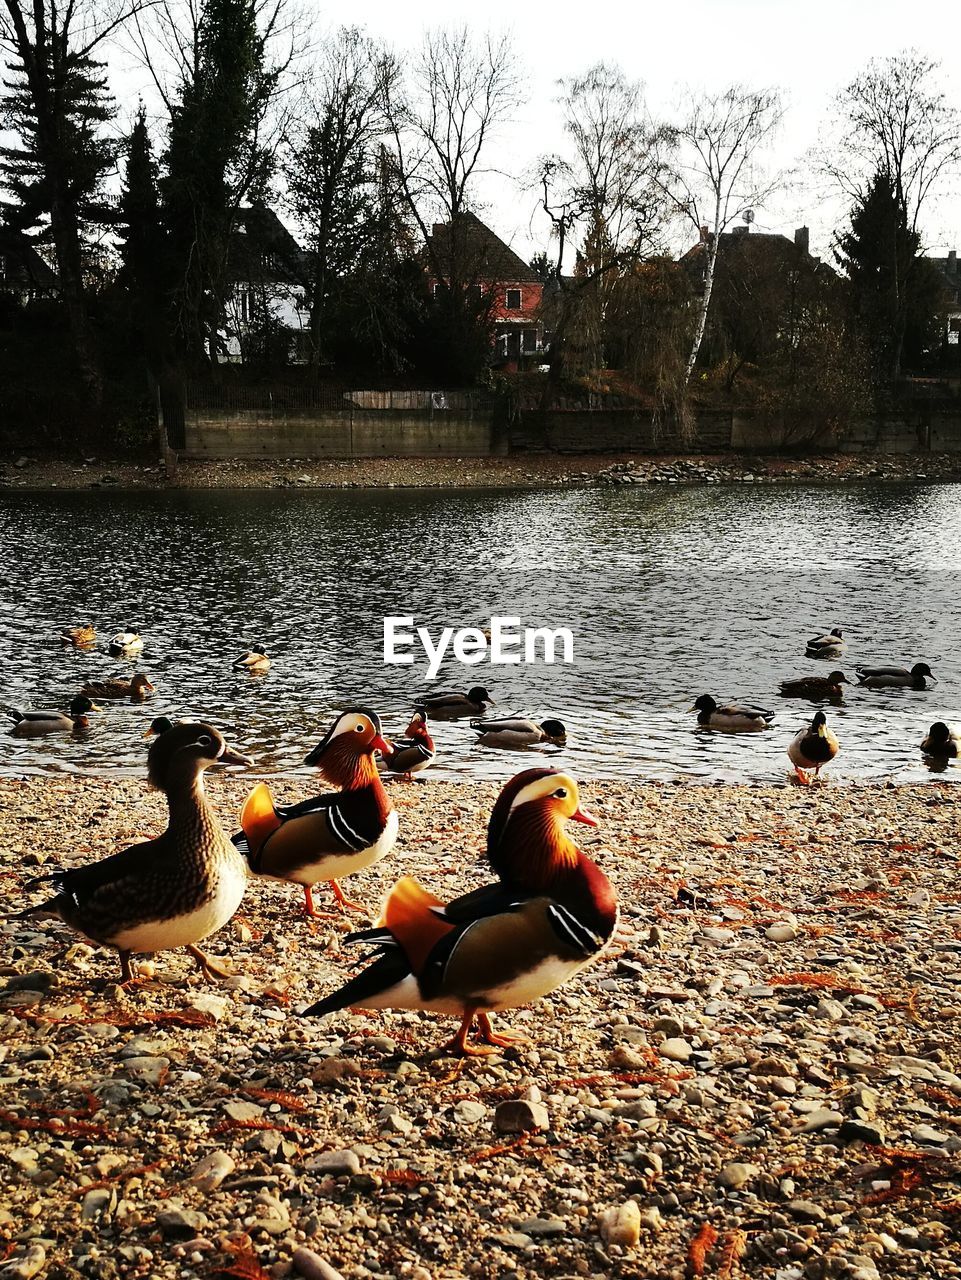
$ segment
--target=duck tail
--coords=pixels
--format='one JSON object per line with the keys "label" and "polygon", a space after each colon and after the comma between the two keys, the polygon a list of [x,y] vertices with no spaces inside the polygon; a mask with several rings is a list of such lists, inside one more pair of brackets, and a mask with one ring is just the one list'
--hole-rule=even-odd
{"label": "duck tail", "polygon": [[367,1002],[378,997],[410,976],[411,972],[409,963],[401,949],[393,948],[388,952],[380,956],[369,966],[330,995],[303,1010],[300,1016],[321,1016],[350,1007],[364,1007]]}
{"label": "duck tail", "polygon": [[21,722],[25,719],[25,714],[17,708],[11,708],[9,714],[14,724],[17,724]]}
{"label": "duck tail", "polygon": [[4,913],[2,918],[15,920],[41,916],[60,916],[64,890],[64,879],[67,873],[62,869],[53,873],[32,878],[21,887],[23,892],[31,892],[45,884],[53,884],[56,890],[55,897],[16,912]]}
{"label": "duck tail", "polygon": [[266,783],[259,783],[247,797],[243,804],[240,816],[241,831],[232,836],[232,841],[244,857],[254,865],[267,838],[282,825],[282,820],[277,813],[270,790]]}

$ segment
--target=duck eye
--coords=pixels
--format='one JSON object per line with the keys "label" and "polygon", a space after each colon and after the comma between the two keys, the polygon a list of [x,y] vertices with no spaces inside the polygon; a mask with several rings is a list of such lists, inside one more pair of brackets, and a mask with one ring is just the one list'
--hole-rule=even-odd
{"label": "duck eye", "polygon": [[197,745],[206,746],[212,745],[213,739],[208,735],[200,735],[197,740]]}
{"label": "duck eye", "polygon": [[365,727],[362,723],[358,723],[355,727],[355,732],[359,733],[363,733],[365,731]]}
{"label": "duck eye", "polygon": [[553,793],[554,798],[566,798],[568,793],[565,788],[560,788]]}

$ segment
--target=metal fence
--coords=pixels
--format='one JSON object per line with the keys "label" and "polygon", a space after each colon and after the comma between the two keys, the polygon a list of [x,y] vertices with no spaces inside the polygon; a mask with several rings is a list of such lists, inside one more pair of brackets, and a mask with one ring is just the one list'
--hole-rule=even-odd
{"label": "metal fence", "polygon": [[185,387],[185,407],[187,412],[250,412],[269,417],[339,410],[443,412],[447,410],[475,411],[490,408],[490,398],[481,392],[413,389],[387,390],[341,390],[325,386],[269,384],[258,385],[191,383]]}

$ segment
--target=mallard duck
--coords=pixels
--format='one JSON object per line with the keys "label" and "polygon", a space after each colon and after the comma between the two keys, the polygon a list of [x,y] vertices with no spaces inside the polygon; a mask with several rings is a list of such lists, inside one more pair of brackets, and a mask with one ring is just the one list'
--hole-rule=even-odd
{"label": "mallard duck", "polygon": [[927,734],[920,744],[920,748],[923,753],[934,758],[947,759],[957,758],[961,752],[961,734],[951,729],[943,722],[936,722],[931,725]]}
{"label": "mallard duck", "polygon": [[99,862],[39,877],[27,887],[49,882],[55,886],[55,897],[21,913],[21,918],[54,914],[90,940],[119,951],[122,983],[132,981],[130,955],[186,947],[206,977],[227,973],[195,945],[222,927],[237,911],[247,883],[246,863],[224,832],[204,793],[203,772],[216,763],[248,765],[251,759],[229,748],[221,734],[207,723],[183,723],[158,736],[148,752],[148,777],[151,784],[166,794],[170,813],[166,831],[156,839],[133,845]]}
{"label": "mallard duck", "polygon": [[830,633],[812,638],[806,642],[806,657],[835,657],[845,646],[842,629],[836,627]]}
{"label": "mallard duck", "polygon": [[80,626],[64,630],[60,636],[62,643],[71,645],[77,648],[88,648],[96,643],[96,629],[91,623]]}
{"label": "mallard duck", "polygon": [[761,730],[767,727],[774,718],[773,712],[749,704],[731,703],[719,705],[712,696],[706,694],[698,697],[690,710],[698,710],[697,724],[701,727],[737,732]]}
{"label": "mallard duck", "polygon": [[69,705],[69,714],[53,710],[28,711],[24,712],[12,708],[10,714],[14,722],[13,734],[17,736],[24,737],[39,736],[50,733],[78,731],[88,728],[90,723],[88,717],[89,712],[102,710],[89,697],[79,695],[74,697]]}
{"label": "mallard duck", "polygon": [[868,689],[909,688],[916,690],[926,690],[926,679],[930,679],[934,684],[938,683],[927,663],[919,662],[910,669],[895,667],[858,667],[856,672],[860,686]]}
{"label": "mallard duck", "polygon": [[415,709],[435,719],[448,720],[482,715],[494,701],[486,689],[475,685],[465,693],[454,691],[444,691],[424,696],[415,702]]}
{"label": "mallard duck", "polygon": [[[504,788],[495,804],[488,830],[487,856],[498,879],[445,905],[408,876],[400,880],[389,893],[377,927],[348,936],[346,941],[373,945],[380,954],[371,965],[331,995],[304,1010],[304,1016],[323,1015],[349,1007],[418,1009],[460,1016],[458,1034],[444,1046],[464,1055],[486,1055],[519,1039],[492,1031],[490,1013],[526,1005],[555,990],[600,956],[610,941],[618,921],[617,898],[607,876],[569,839],[564,828],[569,819],[596,826],[596,819],[580,808],[578,786],[571,776],[554,769],[533,769],[519,774]],[[469,1045],[467,1037],[475,1018],[479,1021],[482,1045]]]}
{"label": "mallard duck", "polygon": [[415,712],[410,721],[403,737],[392,740],[391,750],[378,758],[378,766],[383,772],[403,777],[408,781],[412,781],[412,775],[427,768],[436,759],[436,747],[428,728],[426,716],[420,712]]}
{"label": "mallard duck", "polygon": [[817,676],[807,676],[780,682],[780,695],[786,697],[812,699],[837,699],[843,696],[841,685],[850,683],[842,672],[834,671],[825,677]]}
{"label": "mallard duck", "polygon": [[372,756],[376,750],[387,756],[392,748],[382,736],[380,718],[372,711],[356,708],[343,711],[304,763],[318,767],[324,778],[341,790],[288,806],[276,806],[266,783],[259,784],[246,799],[241,812],[241,830],[232,838],[256,875],[303,885],[306,913],[313,918],[325,916],[314,908],[312,886],[328,880],[342,910],[364,910],[344,896],[337,880],[374,864],[390,852],[397,838],[398,818],[380,778]]}
{"label": "mallard duck", "polygon": [[101,681],[90,681],[82,686],[81,694],[91,697],[98,697],[106,699],[127,699],[140,702],[145,701],[147,693],[154,691],[154,686],[145,674],[137,673],[130,680],[117,677]]}
{"label": "mallard duck", "polygon": [[115,633],[108,643],[108,651],[112,657],[136,657],[143,651],[144,643],[140,635],[131,629]]}
{"label": "mallard duck", "polygon": [[472,720],[470,726],[478,735],[477,742],[481,746],[506,749],[523,749],[547,743],[562,746],[566,744],[566,729],[563,723],[556,719],[548,719],[539,724],[523,717],[508,717],[503,719]]}
{"label": "mallard duck", "polygon": [[243,669],[252,674],[264,674],[270,669],[271,660],[262,646],[254,646],[232,663],[232,669],[238,670]]}
{"label": "mallard duck", "polygon": [[838,753],[839,745],[837,738],[828,727],[824,712],[818,710],[809,727],[801,729],[792,740],[787,749],[787,753],[795,767],[798,779],[803,783],[809,783],[808,771],[813,769],[816,776],[819,772],[821,767],[833,759]]}
{"label": "mallard duck", "polygon": [[144,737],[158,736],[172,728],[174,723],[168,716],[157,716],[152,719],[147,729],[144,733]]}

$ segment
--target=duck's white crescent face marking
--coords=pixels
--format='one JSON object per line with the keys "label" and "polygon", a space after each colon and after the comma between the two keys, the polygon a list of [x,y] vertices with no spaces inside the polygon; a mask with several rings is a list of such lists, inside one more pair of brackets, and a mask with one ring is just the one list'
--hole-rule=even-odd
{"label": "duck's white crescent face marking", "polygon": [[559,773],[545,776],[526,785],[517,795],[512,802],[510,812],[527,803],[546,798],[561,790],[565,790],[573,803],[571,813],[578,809],[579,795],[577,784],[569,775]]}
{"label": "duck's white crescent face marking", "polygon": [[331,735],[331,742],[334,738],[347,734],[355,733],[359,736],[364,733],[374,734],[375,730],[371,721],[366,715],[357,713],[349,713],[341,716],[336,725]]}

